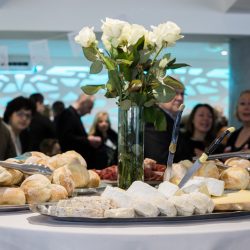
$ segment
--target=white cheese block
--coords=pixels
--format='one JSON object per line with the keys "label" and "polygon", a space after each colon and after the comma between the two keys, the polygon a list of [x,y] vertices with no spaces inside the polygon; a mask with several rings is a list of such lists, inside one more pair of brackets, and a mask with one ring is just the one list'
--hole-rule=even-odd
{"label": "white cheese block", "polygon": [[169,216],[175,216],[177,213],[175,206],[165,198],[166,197],[162,194],[155,188],[151,186],[146,183],[140,181],[136,181],[132,183],[132,184],[128,189],[127,191],[126,191],[128,195],[133,197],[137,199],[141,199],[145,201],[150,203],[158,208],[162,214]]}
{"label": "white cheese block", "polygon": [[194,179],[190,179],[182,188],[181,190],[185,193],[200,192],[204,193],[208,195],[209,195],[209,192],[205,181],[203,180]]}
{"label": "white cheese block", "polygon": [[160,212],[158,208],[154,205],[149,202],[139,198],[137,199],[134,197],[130,195],[125,191],[121,189],[120,188],[107,186],[101,196],[104,197],[111,199],[116,203],[118,207],[123,208],[133,208],[138,215],[146,217],[156,217]]}
{"label": "white cheese block", "polygon": [[169,198],[169,201],[173,203],[177,210],[177,214],[181,216],[189,216],[193,214],[194,212],[195,207],[194,206],[191,202],[189,198],[188,194],[184,194],[180,196],[173,196]]}
{"label": "white cheese block", "polygon": [[213,196],[221,196],[224,192],[224,181],[222,181],[217,179],[206,177],[199,177],[195,176],[194,179],[195,180],[205,181],[209,194]]}
{"label": "white cheese block", "polygon": [[212,212],[214,208],[214,204],[211,198],[204,194],[199,192],[195,192],[188,194],[188,197],[190,201],[194,206],[195,208],[194,213],[197,214],[203,214],[210,213]]}
{"label": "white cheese block", "polygon": [[104,215],[104,217],[111,218],[133,218],[135,217],[135,213],[134,209],[130,208],[116,208],[118,209],[113,209],[105,210]]}
{"label": "white cheese block", "polygon": [[161,183],[160,184],[158,188],[158,191],[164,195],[167,199],[172,196],[176,194],[175,193],[179,190],[179,187],[176,185],[167,181],[165,181]]}

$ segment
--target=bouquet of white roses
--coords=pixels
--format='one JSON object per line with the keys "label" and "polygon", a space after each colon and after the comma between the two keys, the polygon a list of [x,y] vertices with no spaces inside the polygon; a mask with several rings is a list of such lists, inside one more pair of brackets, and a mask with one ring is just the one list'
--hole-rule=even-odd
{"label": "bouquet of white roses", "polygon": [[183,64],[176,63],[176,58],[171,58],[171,54],[167,53],[158,58],[162,51],[167,47],[174,45],[176,41],[183,37],[180,33],[180,29],[174,22],[168,22],[160,24],[156,27],[152,25],[152,31],[146,30],[143,26],[136,24],[129,24],[128,22],[107,18],[101,27],[103,32],[101,37],[105,50],[99,48],[95,33],[93,28],[84,27],[75,38],[75,41],[81,45],[85,56],[92,64],[90,68],[90,73],[95,74],[101,72],[104,65],[108,72],[108,82],[105,84],[83,86],[82,89],[85,93],[91,95],[102,89],[106,90],[105,96],[108,98],[117,98],[118,105],[123,109],[128,109],[132,106],[144,106],[144,117],[146,121],[153,122],[158,129],[165,129],[165,124],[164,116],[153,107],[157,103],[170,101],[175,95],[175,88],[183,88],[179,81],[166,74],[167,70],[183,67],[189,65],[182,63]]}

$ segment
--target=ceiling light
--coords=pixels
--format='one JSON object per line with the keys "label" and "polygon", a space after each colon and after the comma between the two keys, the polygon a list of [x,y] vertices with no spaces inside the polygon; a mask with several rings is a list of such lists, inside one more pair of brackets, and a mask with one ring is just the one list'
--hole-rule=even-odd
{"label": "ceiling light", "polygon": [[224,50],[222,50],[221,53],[221,55],[225,56],[228,55],[228,51]]}

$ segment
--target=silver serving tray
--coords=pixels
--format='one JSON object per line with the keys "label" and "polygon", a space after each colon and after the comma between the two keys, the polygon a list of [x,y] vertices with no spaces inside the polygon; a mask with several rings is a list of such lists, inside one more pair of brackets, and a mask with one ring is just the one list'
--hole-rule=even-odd
{"label": "silver serving tray", "polygon": [[109,224],[122,224],[120,223],[128,224],[126,223],[133,224],[149,223],[152,224],[152,223],[159,224],[163,224],[183,222],[205,221],[209,220],[228,219],[229,219],[245,217],[250,217],[250,211],[235,211],[231,212],[226,212],[205,214],[201,215],[181,216],[169,217],[165,216],[151,217],[147,217],[125,218],[100,218],[78,217],[59,217],[41,213],[41,214],[49,217],[53,219],[58,221],[62,221],[78,223],[86,223]]}
{"label": "silver serving tray", "polygon": [[44,204],[42,205],[33,205],[30,209],[34,212],[40,213],[40,214],[51,218],[58,221],[63,221],[77,223],[87,223],[110,224],[120,224],[122,223],[127,224],[148,223],[165,224],[170,223],[185,222],[202,221],[211,220],[226,219],[239,218],[243,217],[245,218],[248,216],[250,219],[250,211],[235,211],[217,212],[205,214],[200,215],[200,214],[188,216],[181,216],[169,217],[165,216],[149,217],[122,218],[102,218],[80,217],[64,217],[52,215],[48,214],[47,210],[48,206]]}
{"label": "silver serving tray", "polygon": [[0,212],[13,212],[18,211],[29,210],[29,204],[25,204],[23,205],[0,205]]}

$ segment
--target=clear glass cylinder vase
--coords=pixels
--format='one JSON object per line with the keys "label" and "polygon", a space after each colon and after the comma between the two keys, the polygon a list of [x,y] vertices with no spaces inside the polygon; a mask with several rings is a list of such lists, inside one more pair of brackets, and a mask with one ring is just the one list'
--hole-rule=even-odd
{"label": "clear glass cylinder vase", "polygon": [[118,136],[118,185],[120,188],[127,189],[135,180],[144,180],[144,169],[143,165],[144,157],[144,131],[143,110],[143,106],[134,106],[127,110],[123,110],[119,108]]}

